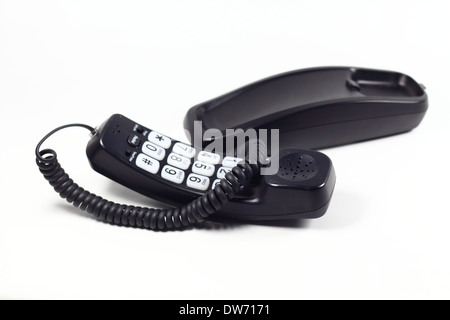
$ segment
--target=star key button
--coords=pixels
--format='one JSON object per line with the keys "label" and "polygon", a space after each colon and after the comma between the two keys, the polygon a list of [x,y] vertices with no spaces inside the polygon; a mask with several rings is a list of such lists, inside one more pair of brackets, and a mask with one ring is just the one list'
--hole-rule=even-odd
{"label": "star key button", "polygon": [[168,149],[171,145],[171,139],[155,131],[153,131],[149,134],[148,139],[149,141],[165,149]]}

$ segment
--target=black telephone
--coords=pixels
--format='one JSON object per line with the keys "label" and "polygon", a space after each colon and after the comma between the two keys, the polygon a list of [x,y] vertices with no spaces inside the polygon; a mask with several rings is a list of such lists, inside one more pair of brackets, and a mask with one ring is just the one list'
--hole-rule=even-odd
{"label": "black telephone", "polygon": [[[36,160],[41,172],[59,194],[71,204],[92,214],[101,220],[112,224],[158,230],[180,229],[200,222],[214,214],[220,216],[243,220],[271,220],[301,218],[318,218],[325,214],[331,199],[336,179],[332,161],[321,152],[301,149],[301,145],[285,147],[270,155],[272,159],[277,159],[278,169],[274,174],[262,176],[259,171],[271,163],[248,158],[238,158],[237,148],[233,154],[214,153],[185,144],[148,128],[121,115],[113,115],[97,129],[83,124],[72,124],[57,128],[44,137],[36,147]],[[115,203],[93,194],[74,183],[58,163],[56,151],[50,149],[40,150],[44,141],[59,130],[74,126],[82,127],[91,131],[92,136],[87,146],[87,156],[94,170],[135,191],[177,207],[170,209],[153,209]],[[327,78],[325,68],[294,72],[271,78],[193,108],[188,114],[187,119],[191,119],[193,114],[203,115],[216,124],[220,119],[211,120],[216,116],[231,124],[230,120],[223,119],[223,108],[228,103],[237,108],[237,101],[245,102],[249,108],[255,108],[260,99],[253,91],[262,86],[270,92],[270,85],[277,90],[272,93],[282,98],[284,89],[288,94],[295,87],[323,77]],[[348,90],[349,99],[339,98],[339,105],[351,104],[355,102],[354,86],[367,86],[369,77],[377,89],[364,89],[368,92],[392,92],[389,99],[369,99],[379,110],[384,103],[391,106],[401,105],[402,111],[408,103],[417,105],[418,97],[427,102],[423,89],[410,78],[399,77],[397,73],[382,74],[382,79],[375,81],[381,75],[351,68],[338,74],[347,76],[359,72],[363,74],[360,84],[355,80],[343,78],[339,92]],[[295,109],[296,118],[301,121],[302,111],[307,110],[305,114],[318,109],[321,117],[326,109],[335,110],[337,102],[331,103],[329,93],[322,103],[300,107],[291,93],[288,105],[278,106],[284,111],[268,113],[266,117],[268,127],[273,126],[274,119],[286,115],[286,110]],[[329,68],[329,76],[334,75],[333,85],[338,85],[336,68]],[[342,118],[333,111],[325,123],[332,123],[333,117]],[[242,146],[245,150],[252,141],[246,140]],[[274,105],[264,103],[265,108],[276,109]],[[372,131],[373,137],[378,137],[381,133]],[[384,117],[392,117],[392,109]],[[282,146],[283,138],[284,131],[280,129]],[[264,127],[263,121],[259,118],[259,126]],[[411,128],[419,123],[410,121]],[[394,112],[394,116],[402,116],[401,112]],[[421,119],[424,111],[415,117]],[[341,145],[345,139],[337,139]],[[363,97],[357,96],[360,104]],[[413,89],[405,88],[413,85]],[[247,118],[252,114],[247,112]]]}

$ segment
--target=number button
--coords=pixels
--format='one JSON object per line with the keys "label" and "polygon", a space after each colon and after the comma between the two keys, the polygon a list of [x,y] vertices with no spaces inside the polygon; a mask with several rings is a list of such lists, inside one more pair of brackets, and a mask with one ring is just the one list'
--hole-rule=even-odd
{"label": "number button", "polygon": [[207,190],[210,184],[210,179],[204,176],[196,174],[190,174],[187,180],[187,186],[191,188],[203,191]]}
{"label": "number button", "polygon": [[172,153],[171,153],[168,158],[167,161],[168,164],[184,170],[188,169],[191,163],[191,160],[178,154]]}
{"label": "number button", "polygon": [[220,155],[204,151],[201,151],[198,155],[198,160],[203,162],[215,165],[215,164],[219,164],[221,159]]}
{"label": "number button", "polygon": [[144,143],[142,147],[142,152],[158,160],[160,160],[164,159],[166,153],[164,149],[148,141]]}
{"label": "number button", "polygon": [[225,157],[223,160],[222,164],[223,166],[232,168],[238,165],[244,159],[239,158],[229,157]]}
{"label": "number button", "polygon": [[171,166],[167,165],[162,169],[161,176],[165,179],[175,183],[180,184],[184,181],[185,173],[186,172]]}
{"label": "number button", "polygon": [[166,136],[163,135],[155,131],[153,131],[149,134],[148,139],[149,141],[157,145],[166,149],[168,149],[171,145],[172,140]]}
{"label": "number button", "polygon": [[193,158],[194,157],[196,152],[195,148],[192,147],[184,144],[182,143],[176,143],[173,148],[173,152],[189,158]]}
{"label": "number button", "polygon": [[221,179],[217,179],[213,182],[212,187],[213,190],[221,181]]}
{"label": "number button", "polygon": [[141,153],[137,156],[136,161],[136,165],[140,168],[144,170],[153,174],[157,173],[160,167],[160,162],[146,155]]}
{"label": "number button", "polygon": [[192,167],[192,171],[195,173],[203,175],[208,177],[213,175],[215,171],[215,166],[210,164],[205,163],[200,161],[196,161]]}
{"label": "number button", "polygon": [[221,179],[225,178],[225,175],[232,170],[232,168],[226,167],[222,167],[218,170],[217,175],[217,176],[220,180]]}

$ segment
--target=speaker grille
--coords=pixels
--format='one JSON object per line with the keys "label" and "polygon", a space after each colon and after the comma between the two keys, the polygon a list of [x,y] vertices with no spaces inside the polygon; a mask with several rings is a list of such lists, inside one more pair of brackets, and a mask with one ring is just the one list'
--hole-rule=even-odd
{"label": "speaker grille", "polygon": [[316,175],[318,171],[318,167],[315,159],[309,155],[303,154],[289,154],[280,160],[280,169],[278,173],[279,176],[286,180],[293,181],[304,181],[312,178]]}

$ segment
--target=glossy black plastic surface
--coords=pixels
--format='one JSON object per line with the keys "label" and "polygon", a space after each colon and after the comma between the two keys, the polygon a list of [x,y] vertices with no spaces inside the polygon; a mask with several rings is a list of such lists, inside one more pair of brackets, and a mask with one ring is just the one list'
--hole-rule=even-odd
{"label": "glossy black plastic surface", "polygon": [[[280,129],[280,148],[308,148],[315,149],[342,145],[407,132],[419,125],[424,116],[428,106],[428,99],[423,87],[410,77],[397,72],[345,67],[331,67],[300,70],[286,73],[262,80],[191,108],[185,118],[184,126],[192,135],[194,128],[194,121],[202,121],[203,130],[214,128],[222,131],[225,137],[225,129]],[[204,141],[204,147],[210,142]]]}
{"label": "glossy black plastic surface", "polygon": [[[280,165],[281,169],[275,176],[260,176],[234,200],[226,205],[218,214],[222,216],[245,220],[270,220],[300,218],[317,218],[325,214],[331,198],[335,183],[335,175],[332,163],[329,158],[320,152],[304,150],[291,150],[281,150],[280,157]],[[183,205],[200,196],[203,192],[187,188],[185,184],[176,184],[161,178],[161,170],[167,162],[163,161],[157,174],[151,174],[137,167],[134,162],[141,145],[148,137],[149,129],[121,115],[114,115],[103,124],[89,142],[87,148],[87,156],[94,170],[127,187],[140,193],[163,202],[174,205]],[[138,138],[142,142],[134,147]],[[178,142],[172,140],[172,145]],[[135,138],[130,141],[130,136]]]}

